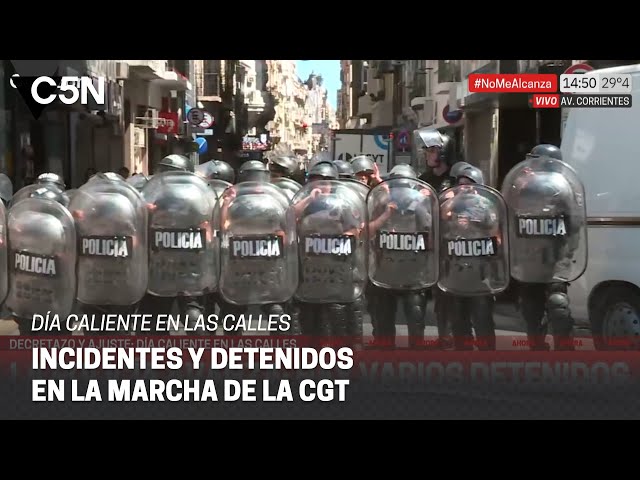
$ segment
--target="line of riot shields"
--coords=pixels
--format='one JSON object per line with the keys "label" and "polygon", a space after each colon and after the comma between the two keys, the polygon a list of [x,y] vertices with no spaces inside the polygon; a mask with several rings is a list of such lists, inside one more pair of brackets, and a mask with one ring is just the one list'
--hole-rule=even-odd
{"label": "line of riot shields", "polygon": [[[29,322],[34,314],[67,316],[74,311],[132,313],[140,311],[141,304],[169,299],[213,298],[216,303],[242,307],[280,305],[280,312],[290,312],[298,305],[350,305],[362,297],[368,282],[385,289],[407,291],[437,287],[457,296],[495,295],[507,289],[511,278],[532,283],[569,282],[579,277],[586,268],[586,225],[582,186],[572,170],[550,158],[534,158],[521,163],[509,174],[502,193],[484,184],[457,185],[438,194],[430,185],[416,178],[392,177],[372,188],[354,180],[316,180],[301,187],[284,178],[273,183],[246,181],[234,185],[183,171],[168,171],[154,175],[137,188],[116,174],[98,174],[61,201],[43,192],[43,187],[31,186],[28,192],[18,191],[8,209],[0,208],[0,297],[17,322]],[[349,329],[334,327],[293,329],[324,334],[361,334],[362,326]]]}

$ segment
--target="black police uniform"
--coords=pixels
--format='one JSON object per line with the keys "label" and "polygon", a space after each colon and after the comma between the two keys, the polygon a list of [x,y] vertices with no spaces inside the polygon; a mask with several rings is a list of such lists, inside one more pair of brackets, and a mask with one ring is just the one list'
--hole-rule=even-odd
{"label": "black police uniform", "polygon": [[[559,282],[546,284],[524,283],[519,282],[518,287],[518,298],[520,309],[525,320],[530,349],[535,350],[549,350],[550,346],[544,341],[549,324],[551,324],[556,341],[554,346],[555,350],[574,350],[573,343],[565,341],[572,335],[574,323],[569,304],[568,291],[569,284]],[[558,147],[548,144],[542,144],[533,148],[528,156],[547,156],[562,161],[562,153]],[[547,322],[543,322],[546,314]]]}

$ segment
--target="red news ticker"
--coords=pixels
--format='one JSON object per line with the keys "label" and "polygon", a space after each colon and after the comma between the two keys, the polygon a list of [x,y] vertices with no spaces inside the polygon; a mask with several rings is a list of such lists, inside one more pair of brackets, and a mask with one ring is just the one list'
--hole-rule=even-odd
{"label": "red news ticker", "polygon": [[530,96],[529,102],[530,106],[537,109],[544,108],[552,108],[550,109],[560,108],[560,94],[534,94]]}
{"label": "red news ticker", "polygon": [[468,78],[468,89],[470,93],[554,93],[558,91],[558,76],[554,74],[471,74]]}

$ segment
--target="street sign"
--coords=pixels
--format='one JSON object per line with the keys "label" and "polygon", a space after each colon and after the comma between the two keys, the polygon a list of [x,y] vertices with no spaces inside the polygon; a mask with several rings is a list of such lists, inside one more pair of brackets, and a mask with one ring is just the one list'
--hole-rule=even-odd
{"label": "street sign", "polygon": [[463,116],[463,110],[453,110],[452,112],[447,104],[442,111],[442,116],[445,121],[450,124],[454,124],[459,122]]}
{"label": "street sign", "polygon": [[399,132],[396,138],[396,146],[397,150],[401,151],[405,151],[409,149],[410,147],[410,139],[409,134],[407,131],[403,130],[404,131]]}
{"label": "street sign", "polygon": [[595,69],[588,64],[580,63],[579,64],[575,64],[569,67],[565,70],[564,74],[568,75],[571,74],[582,74]]}
{"label": "street sign", "polygon": [[200,127],[206,129],[210,128],[213,124],[214,122],[214,118],[209,112],[203,111],[203,118],[202,122],[197,125]]}
{"label": "street sign", "polygon": [[199,109],[195,108],[191,108],[187,114],[187,119],[189,123],[193,125],[198,126],[203,122],[205,118],[205,114],[204,110]]}

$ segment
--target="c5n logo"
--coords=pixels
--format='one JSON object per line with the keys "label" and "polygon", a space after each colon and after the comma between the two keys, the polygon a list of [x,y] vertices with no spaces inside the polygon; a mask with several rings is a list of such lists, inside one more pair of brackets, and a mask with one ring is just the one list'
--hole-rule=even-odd
{"label": "c5n logo", "polygon": [[59,76],[57,67],[53,73],[36,75],[34,71],[40,72],[51,71],[51,69],[42,70],[42,66],[34,61],[30,62],[27,69],[23,68],[24,74],[20,71],[19,66],[24,67],[21,61],[13,61],[16,73],[9,78],[10,86],[16,89],[35,118],[39,117],[47,106],[57,101],[65,105],[79,104],[84,105],[95,105],[94,109],[102,109],[106,107],[105,88],[105,78],[94,79],[87,76]]}

